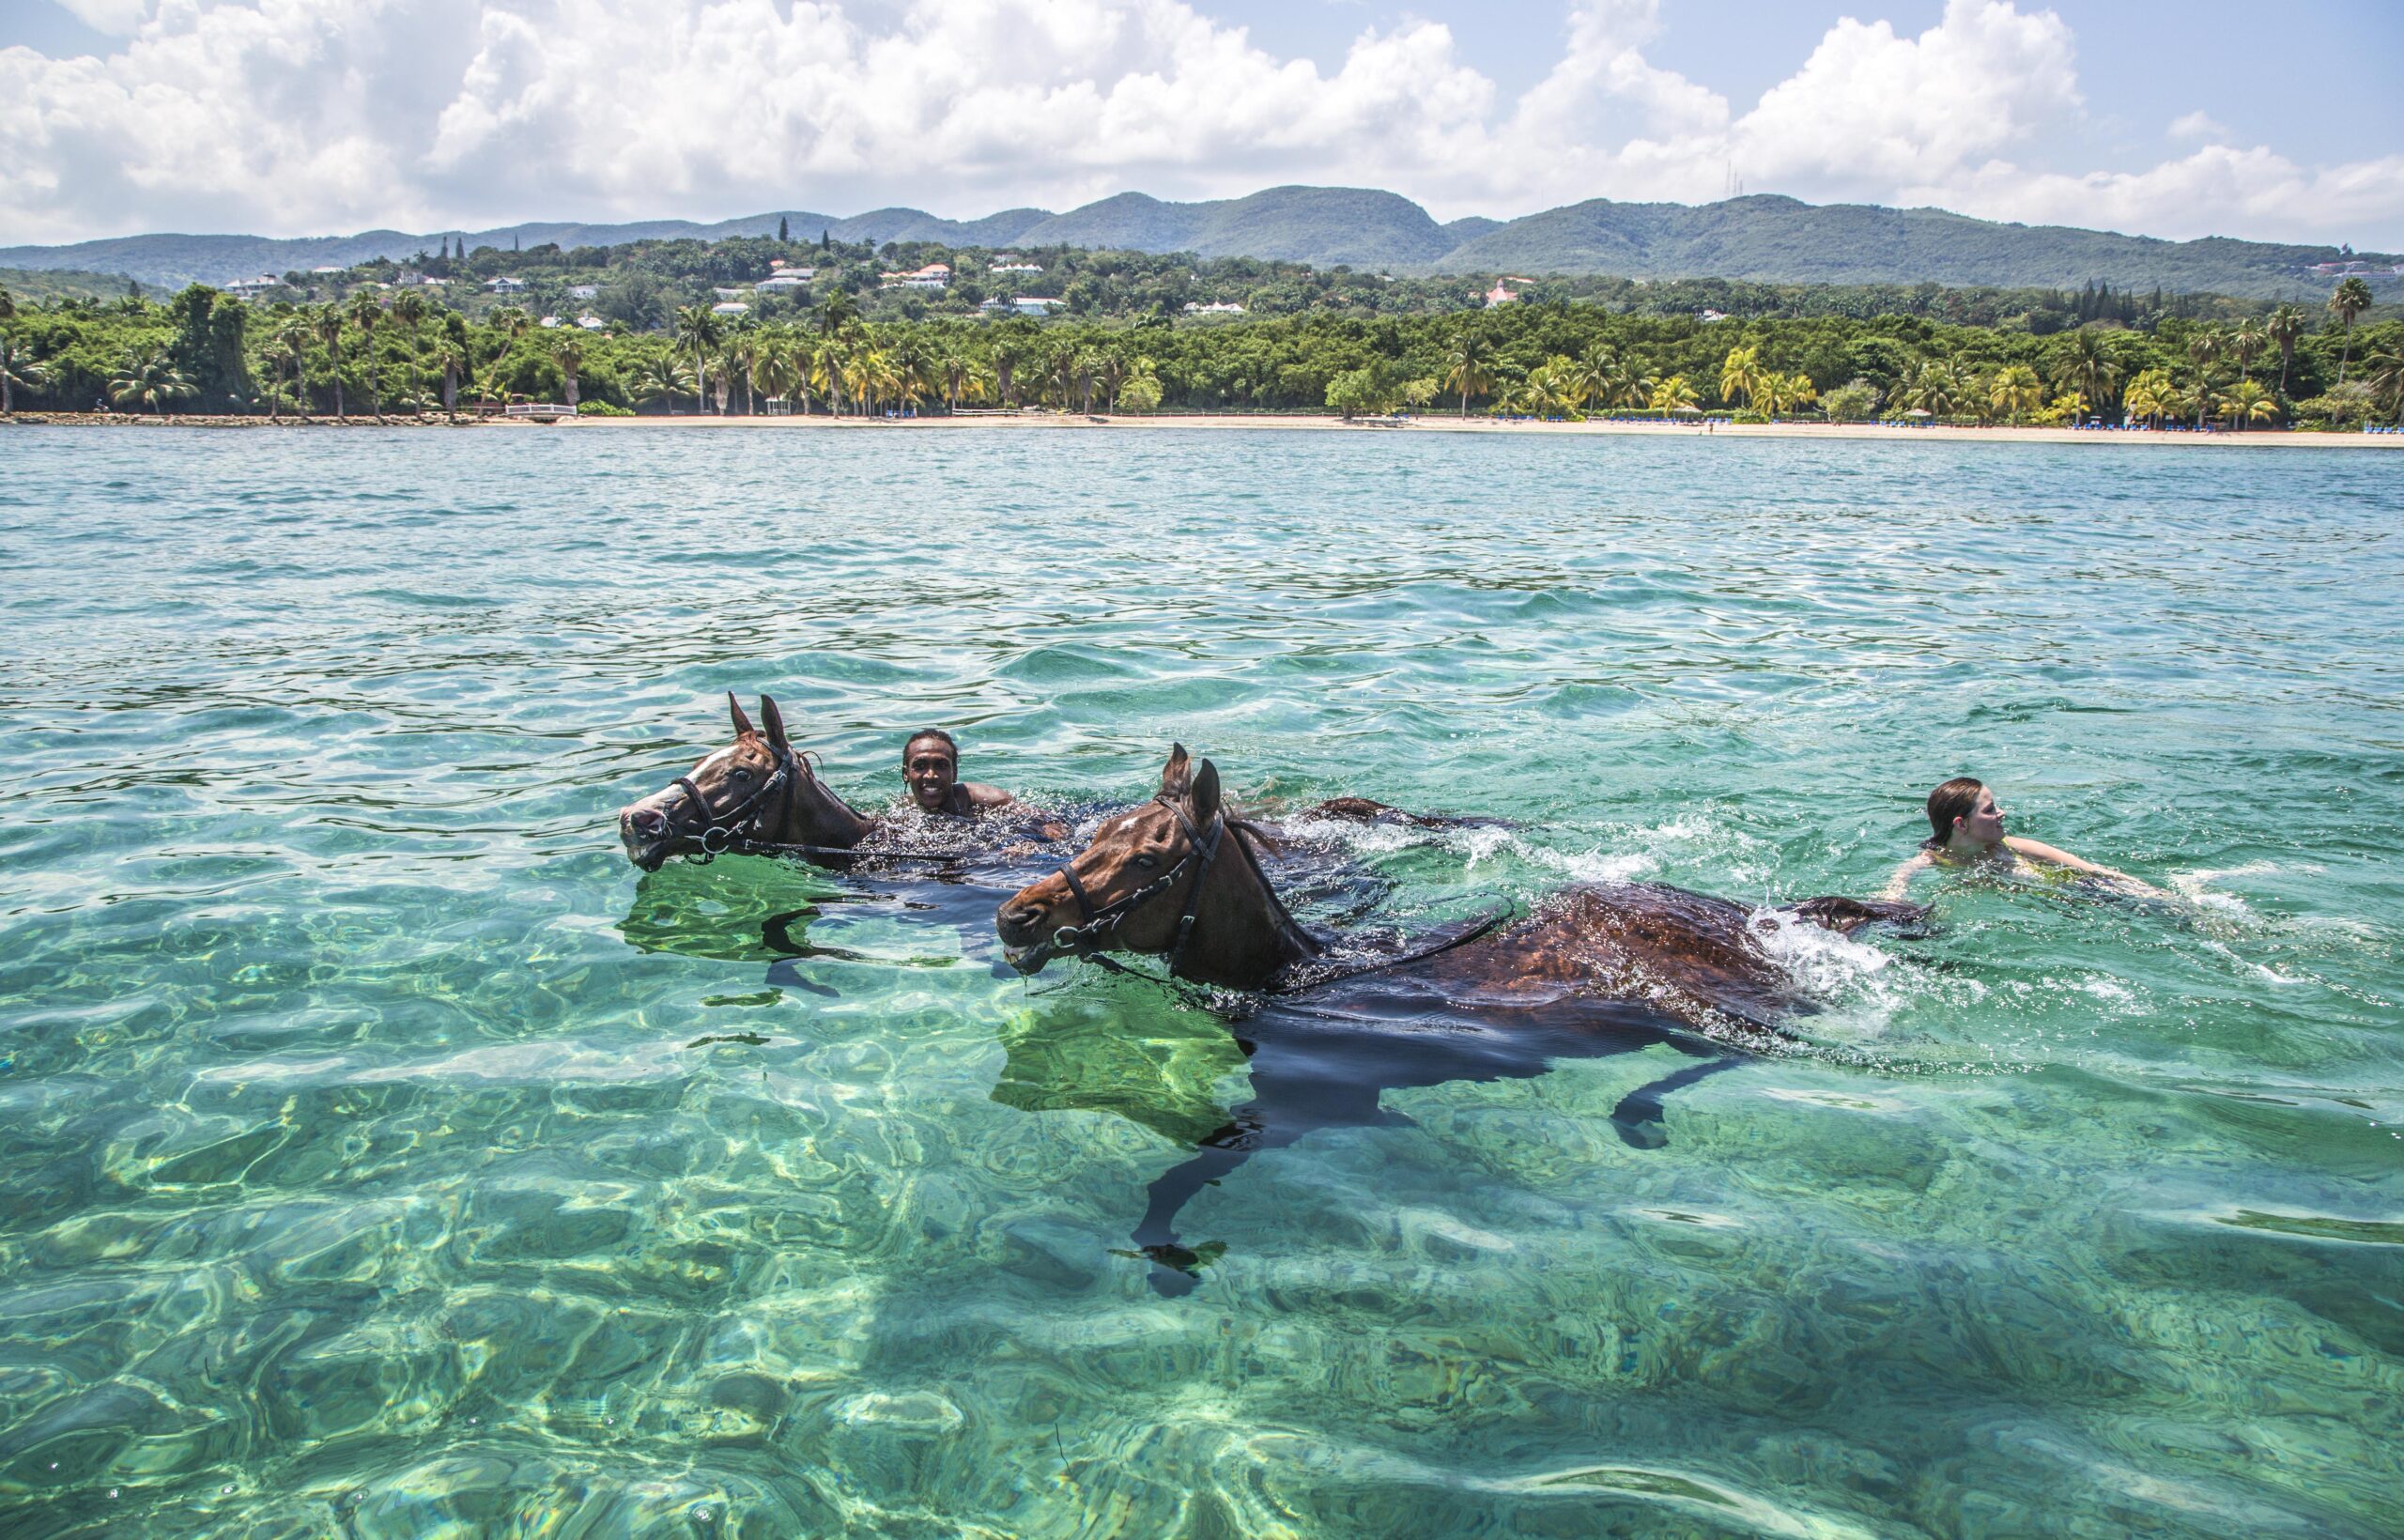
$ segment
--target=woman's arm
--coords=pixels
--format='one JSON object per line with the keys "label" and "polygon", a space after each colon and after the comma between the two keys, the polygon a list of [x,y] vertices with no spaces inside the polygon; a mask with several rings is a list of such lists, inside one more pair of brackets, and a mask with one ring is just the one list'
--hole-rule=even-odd
{"label": "woman's arm", "polygon": [[2168,898],[2170,894],[2129,874],[2099,865],[2039,841],[2019,837],[2007,837],[2004,843],[2016,854],[2027,858],[2105,879],[2145,895]]}
{"label": "woman's arm", "polygon": [[1906,895],[1910,880],[1918,871],[1933,864],[1931,852],[1922,850],[1898,867],[1879,895],[1882,900],[1891,901],[1903,900]]}

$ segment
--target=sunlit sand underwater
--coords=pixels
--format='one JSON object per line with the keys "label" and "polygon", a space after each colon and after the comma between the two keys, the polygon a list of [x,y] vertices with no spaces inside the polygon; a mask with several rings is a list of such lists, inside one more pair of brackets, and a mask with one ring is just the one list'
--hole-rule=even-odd
{"label": "sunlit sand underwater", "polygon": [[[2392,1536],[2404,1507],[2403,668],[2396,650],[2404,555],[2396,467],[2368,454],[2104,456],[2043,447],[1318,436],[84,433],[17,429],[0,444],[0,766],[11,793],[0,850],[0,1535],[950,1535]],[[1919,797],[1965,771],[1994,783],[2015,829],[2150,878],[2173,901],[1940,874],[1928,937],[1777,928],[1765,942],[1826,1009],[1794,1023],[1800,1042],[1668,1094],[1657,1148],[1623,1138],[1610,1110],[1688,1061],[1669,1045],[1384,1093],[1382,1122],[1324,1129],[1234,1168],[1182,1213],[1199,1281],[1169,1298],[1130,1241],[1148,1188],[1246,1101],[1246,1057],[1229,1025],[1159,988],[1059,963],[1029,982],[998,968],[992,908],[1038,865],[841,875],[746,856],[636,873],[610,818],[726,737],[726,690],[772,693],[832,784],[863,807],[891,802],[909,730],[953,729],[968,773],[1080,816],[1148,795],[1172,738],[1213,758],[1238,799],[1265,817],[1338,793],[1511,822],[1507,828],[1320,830],[1384,890],[1378,919],[1424,926],[1575,882],[1665,881],[1760,904],[1877,889],[1923,832]]]}

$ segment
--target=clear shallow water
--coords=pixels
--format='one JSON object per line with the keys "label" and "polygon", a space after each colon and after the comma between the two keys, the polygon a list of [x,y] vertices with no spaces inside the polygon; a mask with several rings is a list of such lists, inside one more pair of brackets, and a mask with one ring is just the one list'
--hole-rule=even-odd
{"label": "clear shallow water", "polygon": [[[1244,435],[85,433],[16,430],[0,442],[0,768],[15,796],[0,844],[0,1532],[12,1535],[962,1534],[2384,1535],[2404,1505],[2404,668],[2395,657],[2404,554],[2395,468],[2371,454]],[[1546,1076],[1389,1091],[1390,1125],[1330,1130],[1244,1164],[1185,1210],[1187,1240],[1223,1247],[1194,1294],[1165,1301],[1124,1251],[1148,1184],[1244,1100],[1244,1060],[1218,1022],[1132,983],[996,978],[988,917],[1008,872],[948,885],[843,878],[743,858],[638,876],[617,854],[608,818],[722,737],[725,689],[768,690],[855,802],[884,800],[910,727],[953,726],[974,774],[1068,805],[1143,796],[1172,736],[1210,755],[1254,807],[1342,793],[1520,821],[1519,830],[1354,840],[1407,919],[1582,879],[1645,876],[1758,901],[1875,888],[1915,840],[1919,795],[1964,769],[1996,782],[2016,827],[2189,894],[2153,908],[1940,877],[1929,940],[1781,938],[1823,999],[1808,1052],[1748,1063],[1669,1097],[1664,1148],[1629,1148],[1606,1121],[1619,1098],[1684,1063],[1670,1048],[1562,1063]]]}

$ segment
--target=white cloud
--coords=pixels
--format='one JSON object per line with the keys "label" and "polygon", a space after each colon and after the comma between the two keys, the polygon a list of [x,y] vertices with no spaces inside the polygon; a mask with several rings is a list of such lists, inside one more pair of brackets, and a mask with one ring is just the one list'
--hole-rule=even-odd
{"label": "white cloud", "polygon": [[2166,127],[2166,133],[2172,138],[2221,141],[2230,137],[2230,131],[2199,108],[2173,120]]}
{"label": "white cloud", "polygon": [[131,30],[104,58],[50,59],[20,47],[0,55],[0,244],[170,228],[302,234],[388,224],[422,230],[551,217],[711,217],[790,206],[840,214],[902,202],[965,217],[1025,202],[1060,208],[1130,188],[1169,197],[1229,195],[1288,181],[1391,187],[1439,214],[1515,213],[1595,196],[1704,201],[1721,195],[1731,166],[1751,188],[1811,198],[1937,204],[1992,216],[2103,224],[2175,237],[2209,233],[2365,239],[2381,229],[2404,237],[2404,181],[2396,160],[2302,164],[2265,148],[2239,149],[2200,112],[2171,127],[2207,143],[2189,156],[2134,171],[2020,163],[2084,121],[2071,30],[2056,14],[2000,0],[1950,0],[1936,23],[1913,37],[1882,21],[1838,20],[1791,75],[1746,109],[1647,56],[1660,28],[1658,0],[1581,0],[1566,8],[1556,63],[1533,87],[1511,100],[1463,60],[1446,25],[1424,20],[1363,33],[1333,68],[1277,56],[1185,0],[963,0],[902,8],[853,0],[61,0],[92,23]]}
{"label": "white cloud", "polygon": [[56,0],[57,4],[91,29],[111,36],[129,36],[147,18],[152,8],[151,0]]}

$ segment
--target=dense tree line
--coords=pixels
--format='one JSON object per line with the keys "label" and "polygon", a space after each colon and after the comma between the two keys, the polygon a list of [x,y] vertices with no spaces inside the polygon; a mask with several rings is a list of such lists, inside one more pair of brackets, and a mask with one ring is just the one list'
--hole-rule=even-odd
{"label": "dense tree line", "polygon": [[[1529,283],[1517,302],[1475,310],[1434,293],[1381,309],[1401,286],[1375,276],[1279,265],[1047,251],[1014,289],[1057,289],[1063,312],[1044,320],[978,314],[974,273],[933,294],[880,287],[881,276],[927,251],[765,239],[652,243],[628,263],[617,307],[606,281],[592,311],[466,297],[479,272],[590,274],[584,260],[635,252],[430,254],[415,271],[463,280],[455,289],[408,285],[373,267],[250,304],[197,285],[167,300],[0,301],[0,383],[13,408],[386,416],[470,410],[523,400],[564,401],[591,411],[917,412],[1044,405],[1078,410],[1388,410],[1402,407],[1550,416],[1702,411],[2048,423],[2091,420],[2320,425],[2404,418],[2404,323],[2364,320],[2370,295],[2357,278],[2313,309],[2118,294],[2102,287],[2057,296],[2062,326],[2033,326],[2026,307],[1977,323],[1961,315],[2002,301],[1975,290],[1769,290],[1732,284]],[[758,278],[775,251],[817,251],[823,274],[801,300],[766,300],[737,316],[714,313],[709,280]],[[1168,302],[1201,283],[1273,296],[1242,317],[1186,318]],[[1282,309],[1281,285],[1320,297]],[[1379,302],[1321,303],[1357,291]],[[1620,298],[1576,290],[1618,284]]]}

